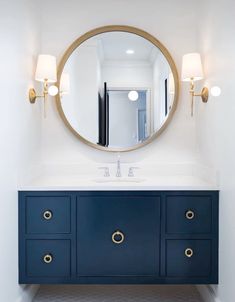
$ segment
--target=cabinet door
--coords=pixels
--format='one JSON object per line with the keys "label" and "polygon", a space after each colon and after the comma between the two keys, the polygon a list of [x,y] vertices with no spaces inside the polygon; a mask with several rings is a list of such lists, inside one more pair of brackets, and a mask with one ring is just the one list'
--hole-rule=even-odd
{"label": "cabinet door", "polygon": [[71,244],[70,240],[26,240],[26,252],[27,256],[26,261],[26,273],[28,277],[70,277],[71,273]]}
{"label": "cabinet door", "polygon": [[212,259],[211,248],[211,240],[167,240],[166,253],[166,269],[168,277],[210,277],[211,273],[211,263]]}
{"label": "cabinet door", "polygon": [[159,275],[159,258],[160,214],[160,198],[157,196],[151,196],[119,195],[104,195],[102,196],[81,196],[78,198],[77,215],[77,271],[79,276],[137,276]]}
{"label": "cabinet door", "polygon": [[56,195],[48,194],[48,196],[26,196],[26,232],[29,234],[55,234],[59,233],[64,234],[71,232],[71,196],[60,196]]}
{"label": "cabinet door", "polygon": [[196,196],[189,193],[188,195],[167,196],[166,201],[166,232],[169,234],[198,234],[211,233],[212,221],[212,199],[210,195],[200,196]]}

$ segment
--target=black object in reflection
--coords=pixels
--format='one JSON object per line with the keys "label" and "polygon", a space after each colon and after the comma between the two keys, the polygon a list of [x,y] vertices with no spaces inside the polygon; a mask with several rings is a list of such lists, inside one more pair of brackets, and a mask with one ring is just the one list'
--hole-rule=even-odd
{"label": "black object in reflection", "polygon": [[165,79],[165,116],[167,116],[168,112],[168,81],[169,80]]}
{"label": "black object in reflection", "polygon": [[103,94],[103,98],[99,92],[98,97],[98,103],[99,101],[98,108],[98,112],[99,110],[98,117],[98,123],[99,123],[98,127],[99,131],[98,138],[98,145],[105,146],[107,147],[109,144],[109,95],[107,89],[107,84],[108,83],[104,82]]}

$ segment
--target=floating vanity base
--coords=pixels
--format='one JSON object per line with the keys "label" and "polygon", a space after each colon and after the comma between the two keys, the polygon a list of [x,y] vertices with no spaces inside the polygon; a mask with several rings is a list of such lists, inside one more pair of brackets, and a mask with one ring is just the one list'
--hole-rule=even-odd
{"label": "floating vanity base", "polygon": [[19,196],[19,283],[30,284],[210,284],[218,282],[218,191],[85,191],[46,191],[20,191]]}

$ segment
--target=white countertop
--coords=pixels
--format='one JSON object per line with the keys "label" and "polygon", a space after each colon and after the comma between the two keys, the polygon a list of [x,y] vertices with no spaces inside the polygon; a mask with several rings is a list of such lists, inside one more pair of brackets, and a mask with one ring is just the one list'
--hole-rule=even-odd
{"label": "white countertop", "polygon": [[[90,170],[86,164],[85,168],[80,165],[79,167],[72,166],[68,167],[48,166],[29,173],[30,177],[27,177],[20,181],[20,184],[18,188],[19,191],[105,191],[136,190],[134,191],[161,190],[219,190],[216,180],[216,177],[207,169],[202,166],[194,165],[178,165],[159,166],[148,165],[150,166],[145,165],[135,172],[136,177],[144,181],[136,182],[129,182],[122,181],[122,178],[110,177],[116,181],[104,182],[97,182],[97,180],[106,180],[103,176],[103,171],[98,170],[96,166],[92,166]],[[130,164],[122,166],[122,175],[126,176]],[[115,175],[115,166],[110,166],[111,175]],[[123,178],[129,180],[127,176]]]}
{"label": "white countertop", "polygon": [[145,180],[145,181],[134,183],[136,182],[116,182],[98,183],[91,179],[68,178],[54,177],[45,177],[36,179],[30,183],[20,186],[18,190],[27,191],[54,191],[98,191],[105,190],[103,191],[122,190],[178,190],[218,190],[218,188],[215,184],[207,182],[199,178],[191,176],[162,176],[154,178]]}

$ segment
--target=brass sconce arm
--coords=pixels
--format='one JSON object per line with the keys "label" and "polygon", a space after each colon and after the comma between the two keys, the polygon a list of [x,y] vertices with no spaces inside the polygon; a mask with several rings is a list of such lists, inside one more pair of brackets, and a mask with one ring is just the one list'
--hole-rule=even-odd
{"label": "brass sconce arm", "polygon": [[31,104],[34,104],[35,103],[37,98],[43,98],[44,102],[44,117],[46,117],[46,102],[48,94],[48,81],[46,78],[43,83],[43,95],[37,95],[36,92],[34,88],[30,88],[29,91],[29,100]]}
{"label": "brass sconce arm", "polygon": [[31,104],[35,103],[37,98],[42,98],[46,99],[46,98],[48,94],[48,80],[46,79],[44,80],[43,91],[43,95],[37,95],[35,90],[34,88],[30,88],[29,93],[29,100]]}
{"label": "brass sconce arm", "polygon": [[194,88],[195,90],[194,79],[195,78],[191,78],[190,84],[190,88],[189,92],[191,95],[191,116],[193,116],[194,101],[194,97],[197,96],[201,97],[202,101],[202,102],[207,103],[208,101],[209,95],[209,91],[207,87],[203,87],[203,88],[200,94],[196,94]]}

